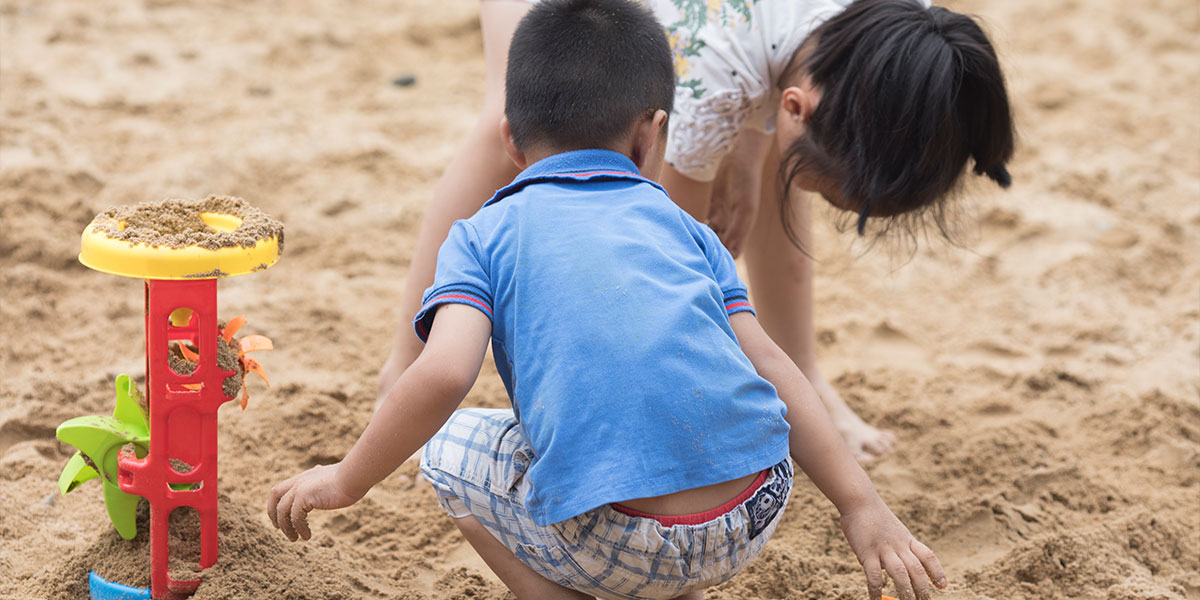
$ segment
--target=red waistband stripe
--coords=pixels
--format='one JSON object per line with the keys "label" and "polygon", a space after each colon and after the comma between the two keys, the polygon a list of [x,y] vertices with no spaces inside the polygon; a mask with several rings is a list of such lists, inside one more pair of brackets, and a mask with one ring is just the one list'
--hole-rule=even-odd
{"label": "red waistband stripe", "polygon": [[654,519],[667,528],[676,525],[696,525],[706,523],[732,511],[736,507],[750,499],[764,484],[770,470],[769,468],[760,472],[747,488],[737,496],[717,507],[709,510],[691,514],[681,515],[657,515],[634,510],[617,502],[608,505],[618,512],[635,517]]}

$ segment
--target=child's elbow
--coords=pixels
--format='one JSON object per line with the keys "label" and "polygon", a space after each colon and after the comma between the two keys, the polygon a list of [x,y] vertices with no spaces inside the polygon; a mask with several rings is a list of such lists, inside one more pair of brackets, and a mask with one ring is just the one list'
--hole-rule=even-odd
{"label": "child's elbow", "polygon": [[747,344],[742,347],[759,375],[776,385],[781,380],[799,371],[794,361],[777,345],[764,335],[757,343]]}
{"label": "child's elbow", "polygon": [[775,347],[762,354],[754,363],[757,372],[764,378],[773,383],[777,384],[779,380],[798,371],[798,369],[793,361],[781,350]]}
{"label": "child's elbow", "polygon": [[447,391],[460,400],[468,393],[473,386],[479,374],[479,365],[474,368],[457,368],[447,375]]}
{"label": "child's elbow", "polygon": [[479,372],[480,365],[463,360],[461,356],[453,357],[440,357],[432,353],[423,353],[411,367],[418,379],[416,383],[437,394],[460,401],[473,386]]}

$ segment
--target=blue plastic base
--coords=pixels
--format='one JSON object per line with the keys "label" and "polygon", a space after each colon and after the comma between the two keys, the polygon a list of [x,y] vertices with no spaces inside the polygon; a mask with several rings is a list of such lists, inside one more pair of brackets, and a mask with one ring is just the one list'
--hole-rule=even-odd
{"label": "blue plastic base", "polygon": [[151,600],[151,592],[149,588],[138,588],[116,583],[108,582],[93,572],[89,572],[89,578],[90,600]]}

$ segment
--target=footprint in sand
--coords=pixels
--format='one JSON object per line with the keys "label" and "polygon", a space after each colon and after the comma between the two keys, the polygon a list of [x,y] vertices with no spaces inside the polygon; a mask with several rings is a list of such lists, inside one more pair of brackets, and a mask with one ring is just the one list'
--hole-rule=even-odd
{"label": "footprint in sand", "polygon": [[981,507],[964,517],[958,525],[948,528],[946,535],[928,541],[931,547],[936,548],[943,566],[948,573],[953,572],[961,573],[967,570],[993,564],[1002,558],[1019,543],[1020,539],[992,509]]}
{"label": "footprint in sand", "polygon": [[830,356],[833,373],[856,370],[888,369],[920,374],[927,374],[933,372],[928,353],[916,340],[900,327],[885,319],[869,329],[861,323],[852,323],[837,334],[839,356]]}
{"label": "footprint in sand", "polygon": [[11,420],[0,424],[0,456],[5,456],[12,447],[25,442],[40,440],[54,439],[56,427],[24,422],[16,420]]}
{"label": "footprint in sand", "polygon": [[1015,374],[1034,372],[1043,361],[1042,357],[1002,343],[990,340],[975,341],[963,349],[956,352],[950,352],[939,356],[938,364],[969,370],[980,370],[989,374],[1006,378]]}
{"label": "footprint in sand", "polygon": [[928,356],[925,350],[907,333],[890,322],[885,320],[877,325],[871,332],[869,339],[869,354],[876,355],[882,360],[898,368],[914,371],[923,371],[928,369]]}

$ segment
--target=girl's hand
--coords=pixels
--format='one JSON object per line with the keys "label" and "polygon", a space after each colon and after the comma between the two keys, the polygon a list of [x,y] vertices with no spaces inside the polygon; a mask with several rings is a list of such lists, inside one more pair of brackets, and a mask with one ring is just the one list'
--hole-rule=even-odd
{"label": "girl's hand", "polygon": [[930,580],[941,590],[948,585],[943,570],[936,556],[927,546],[916,540],[885,504],[880,500],[861,509],[850,511],[842,515],[840,522],[844,534],[866,573],[871,600],[880,600],[882,594],[884,569],[894,581],[901,600],[926,600],[931,597]]}
{"label": "girl's hand", "polygon": [[731,254],[736,258],[744,248],[744,244],[756,220],[760,202],[763,166],[770,143],[771,138],[759,132],[747,129],[740,132],[731,151],[722,161],[714,182],[706,222],[716,233]]}
{"label": "girl's hand", "polygon": [[349,506],[361,498],[362,494],[356,495],[344,490],[337,477],[338,464],[317,466],[290,478],[275,486],[271,491],[268,504],[268,513],[273,525],[280,529],[292,542],[299,538],[307,540],[312,537],[307,521],[307,513],[314,509],[332,510]]}
{"label": "girl's hand", "polygon": [[712,228],[733,257],[739,257],[745,241],[757,217],[761,194],[761,164],[754,165],[729,155],[722,164],[714,184],[707,220],[707,224]]}

